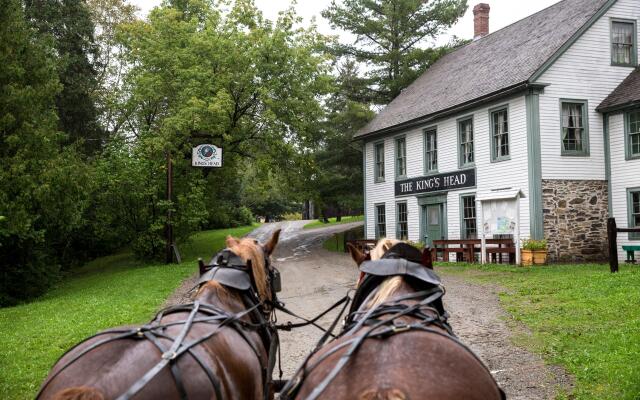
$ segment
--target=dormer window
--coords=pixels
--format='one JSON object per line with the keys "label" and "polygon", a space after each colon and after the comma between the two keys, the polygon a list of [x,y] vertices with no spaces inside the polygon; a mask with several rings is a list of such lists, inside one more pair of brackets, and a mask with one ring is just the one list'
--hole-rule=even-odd
{"label": "dormer window", "polygon": [[611,49],[612,65],[623,66],[634,66],[637,64],[636,27],[635,21],[629,20],[612,20],[611,25]]}

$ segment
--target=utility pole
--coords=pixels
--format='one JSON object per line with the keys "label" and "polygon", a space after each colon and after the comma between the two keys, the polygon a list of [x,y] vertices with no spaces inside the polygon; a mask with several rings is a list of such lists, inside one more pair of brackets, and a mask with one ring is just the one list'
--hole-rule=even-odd
{"label": "utility pole", "polygon": [[[172,220],[172,210],[170,206],[167,211],[167,219],[165,227],[166,247],[165,252],[165,263],[169,264],[173,262],[173,248],[174,242]],[[166,155],[166,166],[167,170],[166,181],[166,198],[169,203],[172,202],[173,182],[173,176],[171,154],[167,150]]]}

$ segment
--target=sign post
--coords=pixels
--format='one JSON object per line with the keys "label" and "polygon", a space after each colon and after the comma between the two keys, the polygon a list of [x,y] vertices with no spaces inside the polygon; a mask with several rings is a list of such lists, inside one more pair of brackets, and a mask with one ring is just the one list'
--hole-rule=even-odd
{"label": "sign post", "polygon": [[[174,239],[173,235],[172,216],[172,212],[170,206],[167,211],[167,221],[165,227],[166,244],[165,251],[165,263],[168,264],[172,263],[173,259]],[[166,167],[167,171],[166,182],[166,197],[168,202],[171,203],[172,199],[173,185],[173,179],[172,162],[171,155],[167,150],[166,155]]]}

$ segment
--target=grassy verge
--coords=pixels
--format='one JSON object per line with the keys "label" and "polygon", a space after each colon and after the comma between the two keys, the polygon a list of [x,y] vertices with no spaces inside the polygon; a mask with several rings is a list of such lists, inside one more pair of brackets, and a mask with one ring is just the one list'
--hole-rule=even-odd
{"label": "grassy verge", "polygon": [[521,336],[516,338],[519,344],[532,348],[543,356],[547,362],[564,366],[576,379],[576,387],[571,399],[640,399],[640,268],[622,265],[620,274],[610,274],[608,265],[588,265],[554,266],[527,268],[523,267],[446,265],[438,268],[443,274],[457,274],[483,283],[497,283],[507,290],[500,295],[501,303],[515,319],[525,324],[532,332],[531,336]]}
{"label": "grassy verge", "polygon": [[323,242],[322,247],[327,250],[335,252],[345,252],[344,245],[344,238],[345,232],[340,232],[328,238]]}
{"label": "grassy verge", "polygon": [[303,229],[310,229],[329,226],[354,222],[363,221],[365,217],[361,215],[359,216],[346,216],[341,218],[341,221],[337,222],[335,218],[329,218],[329,222],[325,223],[320,220],[314,221],[305,225],[304,225]]}
{"label": "grassy verge", "polygon": [[249,226],[232,229],[207,231],[196,234],[191,242],[180,249],[184,262],[178,265],[142,264],[126,253],[100,258],[88,264],[45,295],[30,303],[8,308],[0,309],[0,335],[2,342],[0,349],[0,399],[21,399],[32,398],[52,365],[63,352],[82,339],[100,330],[114,326],[146,322],[161,305],[171,292],[187,277],[197,270],[196,259],[209,257],[224,246],[226,235],[241,236],[251,231],[255,227]]}

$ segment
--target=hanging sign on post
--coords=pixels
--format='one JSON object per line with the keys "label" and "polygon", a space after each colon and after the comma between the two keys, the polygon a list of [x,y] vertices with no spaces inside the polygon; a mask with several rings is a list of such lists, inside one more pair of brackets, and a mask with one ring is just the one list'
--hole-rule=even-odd
{"label": "hanging sign on post", "polygon": [[216,146],[211,144],[203,144],[193,148],[192,155],[192,166],[197,167],[222,167],[223,162],[222,153],[222,148]]}

